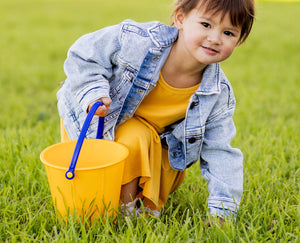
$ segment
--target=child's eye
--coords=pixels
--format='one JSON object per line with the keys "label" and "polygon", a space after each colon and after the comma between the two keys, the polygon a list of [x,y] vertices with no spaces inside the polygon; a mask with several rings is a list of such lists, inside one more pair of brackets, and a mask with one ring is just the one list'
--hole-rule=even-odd
{"label": "child's eye", "polygon": [[206,28],[210,28],[210,24],[206,22],[201,22],[201,26],[202,25]]}
{"label": "child's eye", "polygon": [[224,34],[228,36],[234,36],[234,34],[232,32],[228,31],[224,31]]}

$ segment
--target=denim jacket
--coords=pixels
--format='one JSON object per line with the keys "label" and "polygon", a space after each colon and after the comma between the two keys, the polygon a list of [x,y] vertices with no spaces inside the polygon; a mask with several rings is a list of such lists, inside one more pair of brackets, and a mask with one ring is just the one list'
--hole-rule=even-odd
{"label": "denim jacket", "polygon": [[[105,118],[104,139],[113,140],[115,131],[119,124],[132,117],[145,96],[155,87],[160,71],[166,60],[173,44],[177,39],[178,31],[175,27],[171,27],[158,22],[140,23],[128,20],[116,25],[107,27],[79,38],[71,47],[64,65],[64,69],[67,77],[63,85],[57,94],[59,113],[64,122],[65,127],[71,139],[77,139],[86,116],[86,111],[89,104],[99,98],[109,96],[112,100],[109,113]],[[184,120],[178,122],[159,137],[168,145],[169,160],[171,167],[177,170],[184,170],[199,160],[202,174],[208,182],[209,197],[208,202],[209,211],[213,215],[225,216],[234,215],[239,206],[243,189],[243,157],[241,151],[231,147],[230,143],[236,132],[232,118],[235,107],[235,100],[231,85],[222,71],[220,65],[216,63],[207,66],[204,72],[202,81],[197,91],[191,96]],[[95,117],[86,136],[95,139],[98,119]]]}

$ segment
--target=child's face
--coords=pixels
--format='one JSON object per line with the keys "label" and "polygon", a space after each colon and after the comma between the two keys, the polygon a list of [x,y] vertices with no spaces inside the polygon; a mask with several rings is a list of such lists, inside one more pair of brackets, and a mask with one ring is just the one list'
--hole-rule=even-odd
{"label": "child's face", "polygon": [[191,58],[197,62],[205,65],[226,60],[232,53],[234,49],[237,45],[241,34],[241,27],[237,27],[232,25],[228,14],[225,15],[221,22],[222,12],[214,15],[200,8],[195,8],[187,14],[184,14],[180,9],[175,15],[174,21],[175,25],[179,30],[178,47],[181,47],[187,58]]}

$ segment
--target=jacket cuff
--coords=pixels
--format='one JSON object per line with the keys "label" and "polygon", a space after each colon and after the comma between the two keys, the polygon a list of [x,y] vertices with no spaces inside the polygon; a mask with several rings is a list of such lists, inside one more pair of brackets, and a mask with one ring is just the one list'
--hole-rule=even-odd
{"label": "jacket cuff", "polygon": [[91,89],[90,89],[84,94],[82,95],[81,93],[79,100],[78,100],[81,106],[84,111],[87,111],[88,106],[94,101],[103,97],[109,97],[109,93],[105,91],[109,89],[110,88],[104,89],[102,88],[104,87],[96,87]]}
{"label": "jacket cuff", "polygon": [[215,216],[217,216],[223,218],[227,218],[236,219],[236,212],[233,212],[227,209],[221,208],[217,208],[212,207],[208,209],[210,210],[209,211],[210,215]]}
{"label": "jacket cuff", "polygon": [[223,198],[225,199],[209,199],[208,202],[208,206],[209,212],[212,216],[216,216],[224,218],[231,218],[235,219],[239,205],[232,200],[230,200]]}

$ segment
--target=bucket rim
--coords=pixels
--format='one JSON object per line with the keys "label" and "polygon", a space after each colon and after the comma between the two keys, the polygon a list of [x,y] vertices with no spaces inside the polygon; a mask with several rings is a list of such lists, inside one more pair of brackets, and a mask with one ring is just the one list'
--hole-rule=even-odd
{"label": "bucket rim", "polygon": [[[90,170],[99,169],[114,165],[122,162],[128,157],[129,153],[129,149],[124,145],[118,142],[108,140],[98,139],[87,139],[84,141],[95,140],[103,142],[118,144],[117,145],[124,148],[125,153],[124,158],[119,160],[102,165],[95,166],[91,167],[75,168],[75,171],[83,171]],[[62,142],[51,145],[45,148],[40,154],[40,159],[43,164],[53,168],[65,170],[67,170],[69,169],[68,165],[67,167],[62,166],[54,165],[46,161],[45,157],[44,156],[47,151],[48,150],[54,147],[58,146],[62,144],[68,143],[72,144],[77,142],[77,140],[73,140],[66,142]]]}

